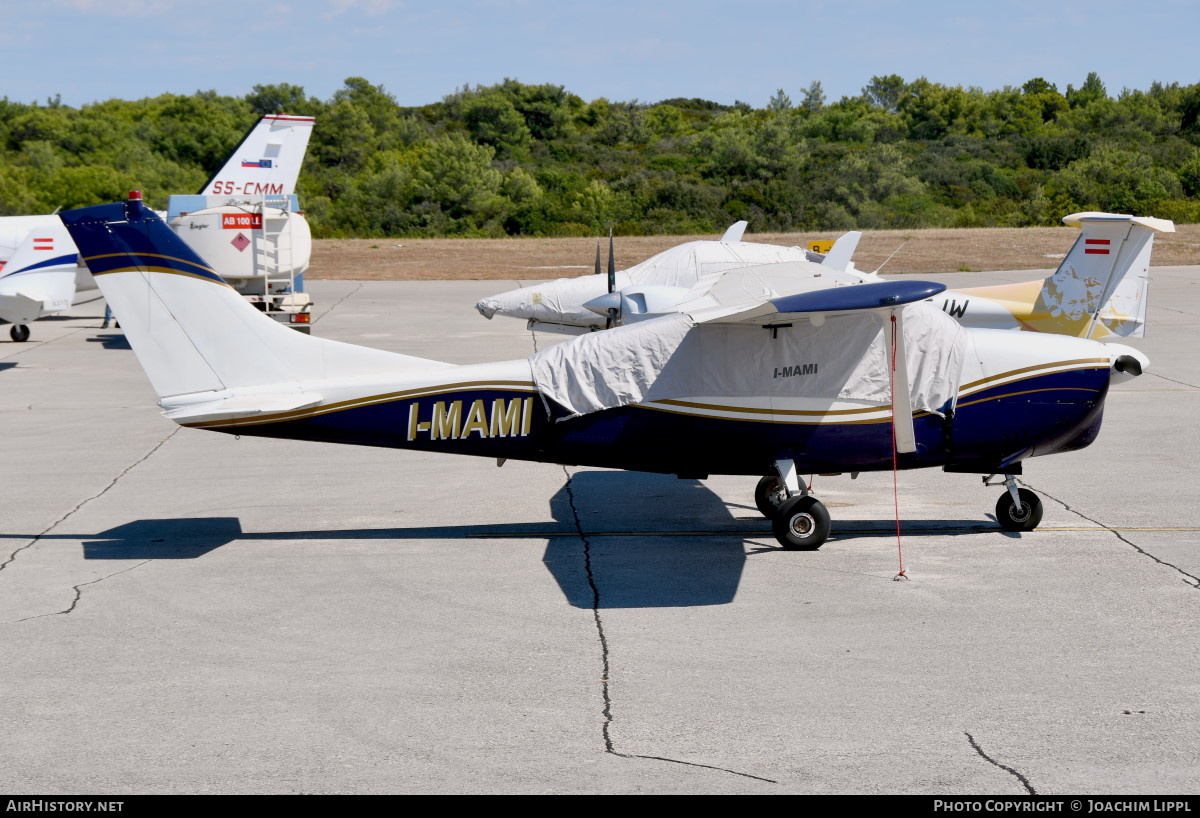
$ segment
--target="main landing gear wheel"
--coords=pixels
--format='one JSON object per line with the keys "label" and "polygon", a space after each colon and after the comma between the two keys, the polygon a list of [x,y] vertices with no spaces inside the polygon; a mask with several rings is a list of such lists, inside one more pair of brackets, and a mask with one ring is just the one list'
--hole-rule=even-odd
{"label": "main landing gear wheel", "polygon": [[[788,498],[788,493],[784,483],[778,476],[767,476],[760,479],[755,489],[755,502],[758,509],[767,519],[774,519],[779,509]],[[801,479],[800,484],[800,491],[803,492],[807,488]]]}
{"label": "main landing gear wheel", "polygon": [[816,550],[827,540],[831,527],[830,516],[823,504],[810,495],[798,495],[787,500],[780,506],[776,515],[772,518],[774,534],[785,550]]}
{"label": "main landing gear wheel", "polygon": [[1016,503],[1008,491],[1004,492],[999,499],[996,506],[996,517],[1003,530],[1016,532],[1034,530],[1041,521],[1043,514],[1043,509],[1041,500],[1032,490],[1021,488],[1017,491],[1020,498],[1020,506]]}
{"label": "main landing gear wheel", "polygon": [[10,330],[10,336],[14,342],[24,342],[28,340],[30,336],[30,328],[26,325],[14,324]]}

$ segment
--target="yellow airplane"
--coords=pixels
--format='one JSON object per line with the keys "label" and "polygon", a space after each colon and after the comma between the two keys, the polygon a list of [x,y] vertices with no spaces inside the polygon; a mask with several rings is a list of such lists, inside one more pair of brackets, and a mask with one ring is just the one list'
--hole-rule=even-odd
{"label": "yellow airplane", "polygon": [[967,326],[1003,329],[1019,329],[1103,340],[1144,336],[1149,269],[1154,233],[1176,231],[1170,220],[1108,213],[1088,212],[1065,216],[1063,222],[1082,231],[1056,271],[1045,279],[1019,283],[946,291],[935,298],[945,312]]}

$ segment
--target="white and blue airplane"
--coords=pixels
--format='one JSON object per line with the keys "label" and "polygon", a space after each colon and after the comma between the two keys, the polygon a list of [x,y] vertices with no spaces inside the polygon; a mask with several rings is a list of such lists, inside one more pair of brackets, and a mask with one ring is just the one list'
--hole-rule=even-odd
{"label": "white and blue airplane", "polygon": [[[26,341],[30,336],[29,324],[42,317],[63,312],[76,302],[79,295],[97,289],[94,280],[85,266],[74,267],[70,293],[64,290],[65,280],[58,268],[41,265],[42,258],[34,258],[32,267],[21,262],[17,255],[23,248],[30,249],[30,242],[54,230],[58,236],[55,242],[56,256],[76,255],[71,239],[62,229],[62,222],[56,214],[0,217],[0,281],[8,281],[7,287],[20,286],[19,292],[0,287],[0,321],[11,323],[10,336],[14,341]],[[196,198],[202,200],[216,196],[236,200],[246,197],[293,196],[315,118],[283,115],[265,115],[249,130],[221,168],[207,181]]]}
{"label": "white and blue airplane", "polygon": [[[880,275],[857,270],[850,259],[862,235],[857,231],[845,234],[823,255],[799,248],[741,241],[745,223],[740,222],[718,241],[693,241],[670,248],[629,269],[612,272],[611,245],[608,280],[599,275],[557,279],[516,289],[480,300],[475,308],[488,319],[497,315],[527,320],[529,330],[577,334],[667,314],[708,286],[710,278],[735,268],[775,265],[773,276],[791,275],[812,289],[882,281]],[[1069,215],[1062,222],[1081,231],[1056,271],[1044,279],[1004,285],[947,291],[933,299],[950,315],[967,326],[1027,330],[1096,338],[1143,337],[1154,234],[1175,231],[1171,220],[1088,211]]]}
{"label": "white and blue airplane", "polygon": [[903,279],[808,291],[789,289],[789,279],[736,269],[717,276],[706,292],[663,316],[569,339],[518,361],[456,365],[299,334],[261,314],[236,292],[151,210],[133,200],[64,212],[61,217],[106,298],[111,302],[168,418],[185,427],[224,433],[396,448],[704,477],[717,473],[759,477],[756,498],[784,549],[812,550],[824,543],[832,528],[828,511],[797,474],[922,468],[1002,476],[1006,487],[995,509],[1001,527],[1013,531],[1030,531],[1041,521],[1041,500],[1015,480],[1029,458],[1084,448],[1096,440],[1109,384],[1141,374],[1150,362],[1130,347],[1076,337],[965,328],[930,302],[945,286]]}
{"label": "white and blue airplane", "polygon": [[57,220],[54,224],[33,228],[17,247],[6,265],[0,271],[0,324],[11,324],[10,335],[13,341],[22,342],[28,340],[30,333],[28,324],[39,318],[68,311],[71,307],[75,294],[78,265],[76,249],[61,221]]}

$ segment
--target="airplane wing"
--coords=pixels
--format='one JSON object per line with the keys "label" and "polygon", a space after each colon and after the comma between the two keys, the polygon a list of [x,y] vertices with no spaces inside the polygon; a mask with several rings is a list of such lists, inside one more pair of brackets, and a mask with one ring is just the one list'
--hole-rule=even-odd
{"label": "airplane wing", "polygon": [[[768,420],[773,407],[809,399],[813,405],[832,407],[836,402],[894,408],[898,452],[914,452],[913,411],[946,414],[957,395],[967,333],[957,322],[923,300],[945,288],[931,282],[887,281],[780,295],[772,292],[591,334],[543,350],[529,359],[538,390],[572,417],[621,406],[717,395],[764,404],[753,408]],[[744,279],[730,283],[730,290],[759,283]]]}
{"label": "airplane wing", "polygon": [[767,325],[801,315],[819,324],[827,316],[867,310],[888,310],[930,298],[945,290],[946,285],[924,281],[889,281],[875,283],[833,287],[829,289],[814,289],[763,299],[751,305],[736,305],[697,310],[691,314],[697,322],[738,323],[760,323]]}

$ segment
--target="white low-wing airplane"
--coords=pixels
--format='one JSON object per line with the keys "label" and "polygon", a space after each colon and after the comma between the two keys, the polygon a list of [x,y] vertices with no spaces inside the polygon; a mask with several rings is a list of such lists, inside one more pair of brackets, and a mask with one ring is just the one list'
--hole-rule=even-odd
{"label": "white low-wing airplane", "polygon": [[[267,115],[260,118],[200,192],[200,196],[286,196],[294,193],[315,118],[283,115]],[[13,255],[35,235],[45,235],[47,230],[61,230],[62,222],[57,214],[0,217],[0,273],[17,272],[9,268],[18,260]],[[63,280],[58,270],[34,269],[21,269],[23,292],[53,293],[53,304],[61,302]],[[0,319],[13,324],[10,333],[13,340],[24,341],[30,337],[29,323],[47,315],[64,311],[58,306],[44,310],[33,310],[31,301],[19,309],[0,310]],[[68,307],[75,301],[77,294],[97,289],[94,280],[85,267],[79,266],[74,272],[73,289],[66,297]],[[69,236],[63,232],[55,247],[63,254],[76,252]],[[46,281],[38,282],[45,275]]]}
{"label": "white low-wing airplane", "polygon": [[1007,488],[996,505],[999,522],[1006,530],[1029,531],[1041,520],[1041,500],[1014,480],[1029,457],[1083,448],[1096,439],[1109,383],[1144,372],[1149,361],[1132,348],[1080,338],[964,328],[927,300],[945,288],[925,281],[888,281],[797,293],[749,268],[721,274],[705,294],[658,318],[573,338],[521,360],[460,366],[297,334],[255,310],[138,199],[62,213],[62,218],[106,298],[111,302],[168,418],[184,426],[226,433],[400,448],[705,477],[714,473],[758,476],[756,499],[783,547],[817,549],[831,532],[828,512],[796,474],[937,467],[953,472],[1003,474]]}
{"label": "white low-wing airplane", "polygon": [[78,267],[76,249],[61,221],[56,218],[56,223],[32,229],[16,249],[9,261],[0,272],[0,323],[11,323],[10,338],[21,343],[29,338],[28,324],[39,318],[64,312],[70,309],[76,289],[75,283]]}
{"label": "white low-wing airplane", "polygon": [[[1024,283],[945,291],[935,300],[948,314],[967,326],[1038,331],[1097,338],[1141,337],[1144,330],[1150,260],[1155,232],[1175,232],[1172,221],[1112,213],[1087,212],[1065,216],[1063,221],[1081,232],[1057,270],[1049,277]],[[616,275],[566,278],[517,289],[481,300],[475,307],[486,317],[500,315],[527,320],[531,330],[580,333],[669,313],[693,296],[693,287],[705,287],[708,276],[735,268],[776,263],[780,273],[806,280],[812,288],[881,281],[880,276],[855,270],[850,258],[862,234],[854,231],[841,237],[824,257],[797,247],[747,243],[735,240],[689,242],[670,249]]]}
{"label": "white low-wing airplane", "polygon": [[838,279],[868,282],[881,280],[875,275],[856,272],[849,260],[862,234],[856,231],[842,236],[825,256],[802,248],[742,241],[747,222],[740,221],[731,226],[719,240],[697,240],[674,246],[626,270],[615,271],[610,238],[608,278],[602,276],[598,246],[595,267],[596,275],[562,278],[497,294],[479,301],[475,308],[488,320],[496,315],[526,320],[531,330],[575,335],[605,328],[613,323],[608,317],[611,308],[628,315],[645,317],[671,311],[703,277],[739,268],[774,263],[795,262],[794,275],[811,279],[831,275],[830,269],[845,274]]}

